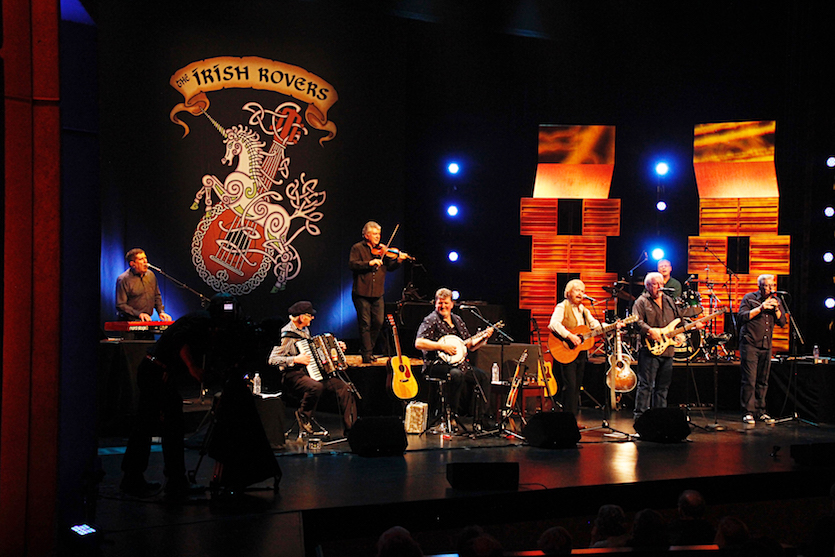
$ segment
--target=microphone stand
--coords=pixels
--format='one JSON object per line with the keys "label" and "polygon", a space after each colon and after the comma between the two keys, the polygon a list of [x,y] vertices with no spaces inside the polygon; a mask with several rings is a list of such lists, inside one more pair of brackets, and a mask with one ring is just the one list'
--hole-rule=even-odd
{"label": "microphone stand", "polygon": [[[483,421],[483,417],[479,411],[477,401],[473,401],[473,430],[480,429]],[[490,327],[494,327],[494,324],[482,316],[475,306],[462,305],[460,309],[468,309],[472,315],[476,317]],[[474,375],[475,385],[474,390],[483,401],[484,405],[488,412],[490,403],[478,380]],[[514,340],[499,328],[494,328],[493,330],[509,340],[511,344]],[[500,358],[504,363],[503,352],[505,343],[500,343]],[[488,434],[493,432],[484,432]]]}
{"label": "microphone stand", "polygon": [[[641,255],[639,259],[633,267],[628,271],[629,281],[629,293],[633,300],[635,299],[633,292],[633,272],[649,259],[648,254],[645,250]],[[627,315],[631,315],[631,308],[628,308]]]}
{"label": "microphone stand", "polygon": [[159,273],[165,277],[169,280],[173,282],[178,286],[194,294],[200,298],[202,307],[206,307],[211,300],[199,292],[193,289],[184,283],[180,281],[168,274],[157,266],[151,265],[149,263],[148,267],[153,270]]}
{"label": "microphone stand", "polygon": [[774,421],[775,425],[793,421],[799,422],[819,428],[819,424],[799,417],[797,412],[798,400],[798,383],[797,360],[797,342],[806,345],[801,332],[795,321],[792,313],[789,309],[788,303],[783,295],[774,293],[775,295],[780,296],[781,304],[788,317],[790,328],[792,332],[790,342],[791,346],[790,355],[791,362],[790,366],[789,383],[787,390],[787,397],[791,390],[791,382],[794,381],[794,410],[791,416],[779,418]]}
{"label": "microphone stand", "polygon": [[733,334],[736,335],[737,327],[737,320],[736,315],[733,311],[732,298],[733,282],[733,278],[738,276],[730,267],[719,258],[717,254],[710,249],[708,242],[705,242],[705,251],[712,255],[717,262],[725,267],[728,278],[727,284],[728,302],[728,312],[730,316],[733,329]]}

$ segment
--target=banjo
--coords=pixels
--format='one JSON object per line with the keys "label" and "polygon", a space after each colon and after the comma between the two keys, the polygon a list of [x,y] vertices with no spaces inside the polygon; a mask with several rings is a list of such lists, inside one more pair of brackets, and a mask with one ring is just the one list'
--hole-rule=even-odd
{"label": "banjo", "polygon": [[[439,350],[438,357],[447,364],[455,365],[464,360],[468,352],[466,342],[457,335],[450,334],[442,337],[438,340],[439,343],[453,346],[457,349],[453,355]],[[490,327],[470,337],[471,345],[475,345],[482,341],[489,331],[504,327],[503,321],[500,321]]]}

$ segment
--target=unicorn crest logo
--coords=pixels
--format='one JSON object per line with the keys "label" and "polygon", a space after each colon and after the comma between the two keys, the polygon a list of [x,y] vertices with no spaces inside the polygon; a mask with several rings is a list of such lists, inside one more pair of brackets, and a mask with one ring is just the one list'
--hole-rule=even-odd
{"label": "unicorn crest logo", "polygon": [[[222,137],[225,153],[219,162],[234,168],[222,180],[213,174],[203,175],[201,188],[197,191],[191,209],[198,210],[202,201],[206,210],[194,233],[191,248],[192,260],[200,277],[215,290],[238,295],[247,294],[260,285],[272,270],[275,280],[272,292],[283,290],[287,282],[296,277],[301,270],[301,257],[291,243],[302,231],[314,236],[321,234],[316,224],[324,215],[317,209],[326,201],[325,191],[317,191],[318,181],[300,173],[298,178],[289,181],[291,162],[286,150],[307,133],[299,105],[293,102],[285,102],[272,111],[255,102],[244,104],[243,109],[251,114],[247,123],[224,128],[202,108],[201,113],[207,117]],[[261,139],[262,135],[271,141],[269,149],[264,151],[267,143]]]}

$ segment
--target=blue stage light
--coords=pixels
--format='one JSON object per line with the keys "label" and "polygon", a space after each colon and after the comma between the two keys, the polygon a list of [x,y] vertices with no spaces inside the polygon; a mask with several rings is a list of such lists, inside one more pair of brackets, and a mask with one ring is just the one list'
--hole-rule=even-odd
{"label": "blue stage light", "polygon": [[454,217],[458,215],[459,213],[459,209],[456,205],[452,204],[447,207],[446,211],[447,213],[450,217]]}
{"label": "blue stage light", "polygon": [[826,263],[831,263],[835,257],[832,252],[828,252],[824,253],[823,258]]}
{"label": "blue stage light", "polygon": [[667,205],[665,201],[661,200],[659,200],[656,205],[657,210],[661,212],[665,211],[667,209]]}
{"label": "blue stage light", "polygon": [[656,248],[652,250],[651,255],[653,259],[657,261],[663,258],[664,258],[665,254],[664,250],[661,248]]}
{"label": "blue stage light", "polygon": [[664,176],[668,174],[670,170],[668,163],[661,161],[663,162],[658,162],[655,166],[655,170],[656,174],[660,176]]}
{"label": "blue stage light", "polygon": [[826,308],[831,309],[835,308],[835,300],[831,297],[830,297],[826,299],[824,303]]}
{"label": "blue stage light", "polygon": [[450,251],[448,255],[448,259],[452,262],[456,262],[459,260],[459,256],[458,252],[454,251]]}
{"label": "blue stage light", "polygon": [[454,162],[453,162],[448,165],[447,169],[450,174],[456,174],[460,171],[460,167],[458,163]]}
{"label": "blue stage light", "polygon": [[829,156],[826,161],[826,165],[831,168],[835,167],[835,156]]}
{"label": "blue stage light", "polygon": [[835,210],[832,206],[828,206],[824,208],[824,213],[826,217],[830,218],[834,216],[835,216]]}
{"label": "blue stage light", "polygon": [[460,297],[460,292],[456,290],[452,290],[452,299],[454,300],[458,300]]}

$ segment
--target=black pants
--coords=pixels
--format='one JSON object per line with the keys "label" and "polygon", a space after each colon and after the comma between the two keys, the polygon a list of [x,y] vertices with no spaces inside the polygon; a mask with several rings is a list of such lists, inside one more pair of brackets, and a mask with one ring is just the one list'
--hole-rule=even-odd
{"label": "black pants", "polygon": [[[433,378],[448,378],[448,401],[453,412],[458,413],[463,392],[466,385],[470,385],[473,390],[473,398],[474,402],[473,411],[474,419],[479,420],[489,415],[489,404],[491,392],[491,379],[484,370],[468,365],[466,373],[461,368],[440,362],[429,365],[426,374]],[[484,398],[474,389],[477,381],[484,394]]]}
{"label": "black pants", "polygon": [[310,418],[316,408],[321,397],[325,391],[333,392],[336,397],[343,420],[343,431],[346,436],[357,419],[357,407],[354,395],[350,392],[347,384],[340,379],[335,377],[319,381],[313,379],[301,368],[287,370],[284,379],[284,383],[288,390],[301,397],[300,411]]}
{"label": "black pants", "polygon": [[361,346],[361,355],[368,356],[372,354],[384,321],[385,313],[385,305],[383,297],[367,297],[352,293],[352,299],[356,310]]}
{"label": "black pants", "polygon": [[158,432],[162,438],[162,447],[165,469],[165,476],[177,481],[185,478],[183,398],[170,381],[164,381],[165,369],[146,358],[140,363],[137,374],[139,398],[136,421],[130,435],[121,467],[126,474],[143,474],[148,466],[152,436]]}
{"label": "black pants", "polygon": [[581,351],[574,361],[567,364],[558,363],[560,372],[561,380],[559,384],[560,390],[560,401],[563,406],[564,411],[573,413],[576,417],[579,405],[580,391],[583,383],[584,371],[588,357],[586,351]]}

